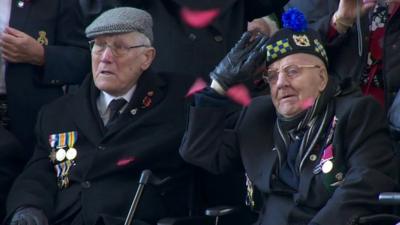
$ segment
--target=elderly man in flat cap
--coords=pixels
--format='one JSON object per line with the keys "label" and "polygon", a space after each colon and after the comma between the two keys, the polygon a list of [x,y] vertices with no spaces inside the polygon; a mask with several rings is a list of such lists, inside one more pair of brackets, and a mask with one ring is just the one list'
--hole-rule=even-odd
{"label": "elderly man in flat cap", "polygon": [[[86,30],[86,34],[90,41],[92,60],[92,75],[87,77],[77,94],[66,96],[43,108],[38,118],[37,129],[37,145],[32,158],[22,174],[16,181],[10,193],[7,205],[7,222],[14,225],[80,224],[91,225],[100,223],[109,224],[122,224],[128,212],[138,186],[139,178],[142,170],[149,169],[160,178],[171,177],[182,177],[180,173],[185,165],[177,153],[183,131],[185,114],[184,97],[193,80],[187,76],[153,73],[148,70],[157,52],[153,49],[152,18],[147,12],[134,8],[116,8],[102,13]],[[185,209],[184,186],[188,183],[178,179],[171,179],[175,182],[167,182],[160,186],[146,186],[145,190],[135,214],[133,224],[155,224],[160,217],[182,215]]]}

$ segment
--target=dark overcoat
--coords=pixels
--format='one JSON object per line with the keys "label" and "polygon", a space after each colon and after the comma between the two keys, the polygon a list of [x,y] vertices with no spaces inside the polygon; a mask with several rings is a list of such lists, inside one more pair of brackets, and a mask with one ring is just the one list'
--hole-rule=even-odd
{"label": "dark overcoat", "polygon": [[[38,112],[43,105],[63,95],[66,90],[62,86],[72,84],[80,84],[90,70],[90,54],[87,41],[84,34],[84,25],[82,21],[82,15],[79,10],[77,0],[40,0],[26,1],[12,0],[12,5],[9,26],[26,33],[43,44],[44,48],[45,60],[44,66],[37,66],[26,63],[8,63],[6,69],[6,84],[9,115],[11,120],[10,127],[11,132],[21,141],[26,151],[24,155],[26,162],[32,154],[34,147],[34,127]],[[19,2],[24,2],[23,7],[19,7]]]}
{"label": "dark overcoat", "polygon": [[333,141],[331,146],[333,150],[333,169],[324,173],[320,168],[324,153],[327,148],[318,145],[301,156],[301,162],[299,166],[299,185],[298,190],[292,193],[282,192],[275,188],[278,177],[276,173],[276,168],[281,162],[283,152],[275,148],[273,131],[276,121],[276,114],[275,109],[269,96],[254,98],[249,107],[244,109],[235,129],[226,130],[225,107],[192,107],[189,116],[189,122],[180,151],[183,158],[189,162],[207,169],[215,173],[225,172],[239,164],[243,165],[249,179],[257,190],[263,194],[264,203],[257,224],[264,225],[278,224],[283,225],[305,225],[311,223],[329,225],[342,225],[349,224],[359,216],[372,214],[378,211],[377,197],[380,192],[393,190],[395,186],[393,176],[394,167],[393,160],[394,155],[386,126],[385,118],[380,107],[371,97],[353,96],[336,97],[334,114],[337,119],[335,125],[324,131],[325,135],[333,131]]}
{"label": "dark overcoat", "polygon": [[[185,94],[192,81],[186,76],[163,74],[157,75],[146,71],[139,80],[133,97],[115,125],[106,131],[97,109],[96,101],[99,91],[94,85],[90,76],[76,94],[65,96],[44,107],[38,117],[37,130],[38,142],[33,156],[26,168],[14,185],[8,199],[8,214],[12,214],[17,208],[25,205],[37,207],[43,210],[50,220],[50,224],[81,224],[92,225],[101,220],[106,224],[122,223],[127,214],[138,185],[141,170],[150,169],[159,178],[175,178],[161,186],[155,187],[150,185],[146,187],[135,218],[154,224],[160,217],[182,215],[185,211],[186,198],[183,186],[187,184],[179,179],[184,171],[185,165],[179,155],[178,150],[184,129],[185,113]],[[57,187],[57,165],[62,165],[56,160],[50,161],[52,146],[49,135],[66,133],[76,131],[76,142],[73,146],[77,151],[77,156],[73,161],[73,165],[67,174],[69,185],[64,188]]]}

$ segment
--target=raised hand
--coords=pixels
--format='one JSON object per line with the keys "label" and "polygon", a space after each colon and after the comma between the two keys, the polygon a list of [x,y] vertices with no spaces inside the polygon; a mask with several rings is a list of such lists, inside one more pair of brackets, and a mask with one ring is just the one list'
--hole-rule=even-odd
{"label": "raised hand", "polygon": [[217,82],[221,86],[224,91],[228,90],[232,86],[254,78],[257,73],[257,71],[262,65],[265,59],[265,50],[264,45],[268,38],[263,35],[259,34],[252,41],[252,34],[249,32],[245,32],[241,38],[225,57],[210,74],[211,79]]}

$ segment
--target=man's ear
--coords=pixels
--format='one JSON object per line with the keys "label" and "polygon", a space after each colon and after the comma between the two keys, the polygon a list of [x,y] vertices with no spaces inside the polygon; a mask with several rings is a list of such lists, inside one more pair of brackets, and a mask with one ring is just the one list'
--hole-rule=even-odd
{"label": "man's ear", "polygon": [[328,74],[326,69],[321,69],[319,75],[321,79],[321,83],[319,87],[319,91],[321,92],[326,88],[328,81]]}
{"label": "man's ear", "polygon": [[154,47],[148,47],[143,54],[145,58],[144,62],[141,65],[141,69],[144,71],[148,69],[152,63],[156,55],[156,51]]}

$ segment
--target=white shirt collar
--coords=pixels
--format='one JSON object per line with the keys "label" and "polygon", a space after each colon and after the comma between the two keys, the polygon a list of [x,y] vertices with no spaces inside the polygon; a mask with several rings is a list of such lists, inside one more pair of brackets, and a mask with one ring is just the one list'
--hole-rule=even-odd
{"label": "white shirt collar", "polygon": [[[103,91],[101,91],[99,96],[97,100],[97,107],[99,111],[99,113],[104,123],[105,123],[105,125],[109,118],[109,113],[108,106],[112,100],[117,99],[123,98],[124,99],[129,103],[133,95],[136,88],[136,85],[134,85],[130,90],[123,95],[119,96],[114,96],[107,93]],[[127,106],[126,104],[121,110],[121,112],[124,111]]]}
{"label": "white shirt collar", "polygon": [[129,102],[136,88],[136,85],[134,85],[128,92],[121,96],[114,96],[107,93],[103,91],[102,90],[99,97],[103,100],[101,100],[107,108],[108,106],[112,100],[117,99],[123,98],[124,99],[128,102]]}

